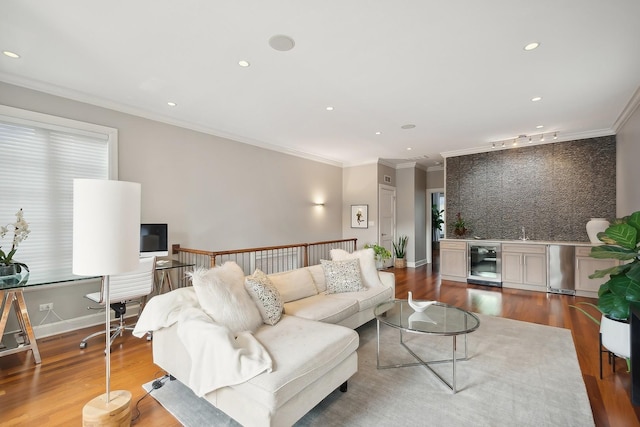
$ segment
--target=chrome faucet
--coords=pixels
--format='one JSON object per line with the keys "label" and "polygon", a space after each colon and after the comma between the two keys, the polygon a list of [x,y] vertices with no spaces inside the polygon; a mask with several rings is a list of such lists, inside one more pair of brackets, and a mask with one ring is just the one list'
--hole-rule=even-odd
{"label": "chrome faucet", "polygon": [[521,232],[522,234],[520,240],[525,241],[529,239],[526,236],[525,228],[523,225],[521,228]]}

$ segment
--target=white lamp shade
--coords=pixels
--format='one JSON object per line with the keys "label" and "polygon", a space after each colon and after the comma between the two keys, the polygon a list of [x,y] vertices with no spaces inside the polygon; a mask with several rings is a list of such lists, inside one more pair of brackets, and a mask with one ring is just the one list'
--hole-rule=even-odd
{"label": "white lamp shade", "polygon": [[79,275],[108,275],[128,272],[137,268],[139,260],[140,211],[141,185],[137,183],[110,180],[74,179],[73,219],[73,273]]}

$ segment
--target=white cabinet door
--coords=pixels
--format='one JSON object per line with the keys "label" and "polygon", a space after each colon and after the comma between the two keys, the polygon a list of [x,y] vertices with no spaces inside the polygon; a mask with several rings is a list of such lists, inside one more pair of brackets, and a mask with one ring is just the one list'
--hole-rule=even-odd
{"label": "white cabinet door", "polygon": [[593,274],[595,271],[610,268],[618,265],[618,261],[605,259],[596,259],[588,257],[576,257],[576,281],[575,286],[576,290],[591,292],[597,294],[599,287],[609,279],[609,276],[597,279],[590,279],[589,275]]}
{"label": "white cabinet door", "polygon": [[443,279],[447,280],[466,281],[467,273],[467,249],[466,242],[453,242],[441,241],[440,246],[440,272]]}
{"label": "white cabinet door", "polygon": [[502,252],[502,281],[505,282],[518,283],[522,283],[523,279],[522,259],[522,255],[519,253],[508,253]]}
{"label": "white cabinet door", "polygon": [[547,266],[546,255],[536,254],[524,254],[523,257],[524,270],[523,279],[523,283],[529,285],[538,286],[546,288],[547,284]]}
{"label": "white cabinet door", "polygon": [[546,245],[534,244],[514,244],[503,244],[502,261],[502,279],[504,287],[510,287],[520,289],[547,292],[547,249]]}

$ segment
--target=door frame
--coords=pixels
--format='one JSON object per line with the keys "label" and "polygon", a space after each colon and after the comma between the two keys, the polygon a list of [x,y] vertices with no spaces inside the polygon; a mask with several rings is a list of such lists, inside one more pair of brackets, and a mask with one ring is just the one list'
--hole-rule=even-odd
{"label": "door frame", "polygon": [[[432,263],[432,214],[432,195],[435,193],[445,193],[445,188],[434,188],[432,189],[427,189],[427,198],[428,202],[427,215],[427,226],[426,228],[427,232],[426,259],[428,264]],[[446,199],[446,193],[445,196]]]}
{"label": "door frame", "polygon": [[[381,214],[382,210],[380,206],[381,201],[381,197],[380,197],[382,190],[390,191],[393,193],[392,200],[393,198],[392,213],[393,217],[392,222],[392,242],[396,242],[396,235],[397,213],[396,211],[397,205],[396,201],[397,191],[396,187],[383,184],[379,184],[378,193],[378,218],[377,241],[382,243],[382,227]],[[392,250],[392,255],[391,259],[385,262],[385,267],[393,266],[393,247]]]}

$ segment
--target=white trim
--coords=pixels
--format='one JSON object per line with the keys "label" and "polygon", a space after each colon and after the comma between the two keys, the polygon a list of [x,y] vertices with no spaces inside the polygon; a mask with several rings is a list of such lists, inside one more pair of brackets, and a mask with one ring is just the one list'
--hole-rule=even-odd
{"label": "white trim", "polygon": [[[98,313],[72,318],[68,320],[64,320],[57,322],[40,325],[33,327],[34,333],[37,339],[74,331],[98,325],[104,325],[105,321],[105,315],[101,309]],[[127,311],[125,319],[136,317],[139,313],[139,303],[131,306],[127,306]],[[112,323],[115,322],[115,318],[112,312]],[[78,345],[81,343],[78,340]]]}
{"label": "white trim", "polygon": [[622,112],[618,118],[614,123],[613,128],[615,131],[617,133],[632,115],[640,104],[640,88],[639,86],[628,103],[625,107]]}
{"label": "white trim", "polygon": [[313,154],[299,151],[295,149],[275,145],[262,141],[204,126],[143,110],[139,108],[88,95],[83,93],[47,84],[39,84],[28,79],[0,72],[0,81],[30,89],[88,104],[122,113],[155,121],[231,140],[231,141],[243,143],[294,156],[339,167],[345,167],[343,163],[335,159],[330,159]]}
{"label": "white trim", "polygon": [[426,193],[428,203],[427,214],[427,237],[426,254],[426,258],[425,263],[430,264],[433,262],[432,249],[432,195],[435,193],[444,193],[446,198],[445,188],[428,188]]}
{"label": "white trim", "polygon": [[118,180],[118,131],[117,129],[91,123],[79,121],[57,116],[26,110],[0,104],[0,119],[8,122],[38,127],[44,127],[73,133],[77,133],[97,137],[106,141],[107,143],[109,159],[109,179]]}

